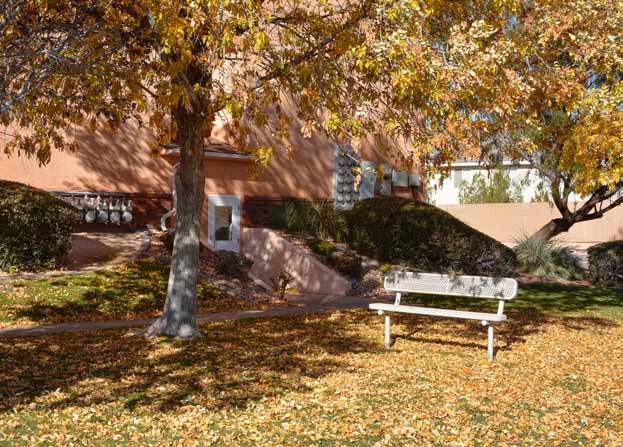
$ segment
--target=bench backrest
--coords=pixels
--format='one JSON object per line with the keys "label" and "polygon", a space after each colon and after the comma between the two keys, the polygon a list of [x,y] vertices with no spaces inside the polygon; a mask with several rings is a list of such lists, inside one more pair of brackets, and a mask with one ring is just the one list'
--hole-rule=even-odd
{"label": "bench backrest", "polygon": [[465,296],[479,298],[488,298],[500,300],[511,300],[516,296],[518,286],[516,280],[509,278],[501,278],[423,273],[405,272],[390,272],[385,276],[384,285],[385,289],[389,291],[400,292],[460,296]]}

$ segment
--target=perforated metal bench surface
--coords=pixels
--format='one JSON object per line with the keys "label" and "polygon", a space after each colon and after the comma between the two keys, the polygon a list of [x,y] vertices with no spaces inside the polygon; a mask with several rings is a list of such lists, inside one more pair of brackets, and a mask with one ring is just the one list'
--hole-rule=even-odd
{"label": "perforated metal bench surface", "polygon": [[459,296],[508,300],[514,298],[517,292],[517,282],[511,278],[502,278],[475,276],[404,272],[392,272],[385,277],[384,284],[385,289],[389,291],[427,294]]}
{"label": "perforated metal bench surface", "polygon": [[[493,361],[493,324],[508,319],[504,313],[504,303],[516,296],[518,287],[517,282],[511,278],[500,278],[490,277],[404,272],[391,272],[385,277],[384,286],[386,290],[396,292],[396,298],[394,304],[378,303],[370,303],[369,308],[377,311],[381,315],[385,314],[385,345],[388,350],[391,346],[390,329],[390,317],[387,312],[475,320],[481,320],[482,324],[488,327],[488,360]],[[413,293],[477,298],[498,300],[498,313],[477,312],[404,305],[400,305],[401,293]]]}

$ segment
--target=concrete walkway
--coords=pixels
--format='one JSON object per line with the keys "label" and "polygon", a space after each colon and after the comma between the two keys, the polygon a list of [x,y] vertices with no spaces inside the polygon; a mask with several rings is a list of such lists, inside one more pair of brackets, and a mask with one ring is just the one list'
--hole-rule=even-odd
{"label": "concrete walkway", "polygon": [[[254,318],[260,318],[319,313],[340,309],[367,308],[371,300],[355,297],[312,296],[289,297],[288,302],[300,305],[300,307],[277,307],[264,310],[236,311],[223,312],[200,315],[197,318],[198,323],[204,323],[228,320],[236,320]],[[75,322],[33,326],[15,327],[0,329],[0,338],[10,338],[34,336],[72,332],[76,332],[143,327],[149,326],[156,319],[144,319],[140,320],[119,320]]]}
{"label": "concrete walkway", "polygon": [[72,234],[72,248],[68,255],[64,270],[54,270],[34,273],[24,272],[13,274],[0,272],[0,281],[7,281],[54,278],[54,277],[73,276],[91,272],[109,270],[130,261],[142,257],[149,249],[151,237],[148,229],[132,232],[123,232],[119,231],[103,232],[76,233]]}

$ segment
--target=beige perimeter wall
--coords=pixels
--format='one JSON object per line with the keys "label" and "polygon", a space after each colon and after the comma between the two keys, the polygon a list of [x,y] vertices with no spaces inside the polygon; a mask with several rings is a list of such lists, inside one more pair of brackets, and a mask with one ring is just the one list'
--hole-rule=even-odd
{"label": "beige perimeter wall", "polygon": [[[466,223],[500,241],[511,242],[519,235],[523,233],[531,234],[550,220],[561,216],[555,208],[546,203],[514,203],[512,204],[444,205],[439,207]],[[600,242],[618,239],[623,239],[623,205],[609,212],[599,219],[574,225],[568,233],[561,235],[561,239],[573,243],[585,243]]]}

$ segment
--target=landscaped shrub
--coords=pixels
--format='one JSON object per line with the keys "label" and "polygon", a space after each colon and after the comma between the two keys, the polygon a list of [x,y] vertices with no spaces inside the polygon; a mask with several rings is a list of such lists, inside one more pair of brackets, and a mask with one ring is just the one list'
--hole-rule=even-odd
{"label": "landscaped shrub", "polygon": [[527,236],[522,236],[516,239],[517,244],[514,249],[521,267],[527,272],[534,275],[558,279],[575,280],[584,278],[584,271],[581,265],[580,258],[567,246],[554,239],[545,241],[531,238]]}
{"label": "landscaped shrub", "polygon": [[218,251],[219,258],[215,267],[218,273],[231,277],[242,277],[247,274],[252,264],[251,260],[234,252],[228,251]]}
{"label": "landscaped shrub", "polygon": [[362,259],[360,256],[345,252],[334,252],[328,259],[329,264],[337,271],[348,278],[352,278],[359,279],[363,276]]}
{"label": "landscaped shrub", "polygon": [[307,240],[307,245],[311,250],[322,258],[325,264],[333,268],[346,277],[359,279],[363,276],[362,262],[362,258],[352,253],[338,251],[337,247],[329,241],[314,238]]}
{"label": "landscaped shrub", "polygon": [[294,200],[287,200],[282,202],[271,210],[271,224],[275,227],[290,232],[299,232],[306,231],[309,227],[310,201]]}
{"label": "landscaped shrub", "polygon": [[324,239],[330,238],[339,241],[345,240],[346,234],[346,221],[343,213],[339,211],[335,210],[333,202],[327,200],[311,201],[308,216],[308,224],[312,234],[319,238]]}
{"label": "landscaped shrub", "polygon": [[623,287],[623,241],[612,241],[591,246],[588,250],[589,266],[589,273],[592,281],[596,284],[617,287]]}
{"label": "landscaped shrub", "polygon": [[333,254],[337,249],[330,241],[313,238],[306,241],[307,246],[315,253],[319,255],[327,258]]}
{"label": "landscaped shrub", "polygon": [[52,268],[58,265],[69,251],[71,244],[71,234],[74,230],[76,222],[77,212],[75,208],[51,194],[19,183],[4,181],[0,181],[0,270],[28,270],[46,268]]}
{"label": "landscaped shrub", "polygon": [[333,202],[326,200],[304,200],[293,199],[284,201],[279,205],[271,210],[271,225],[288,232],[305,232],[321,239],[326,239],[330,238],[338,241],[342,241],[346,239],[347,231],[347,222],[343,213],[334,209]]}
{"label": "landscaped shrub", "polygon": [[345,213],[348,224],[349,244],[362,254],[370,256],[380,261],[395,264],[404,264],[418,270],[432,272],[452,272],[477,275],[502,276],[514,276],[517,263],[515,253],[508,247],[458,220],[446,212],[433,206],[407,199],[397,198],[372,198],[357,203],[351,211]]}

